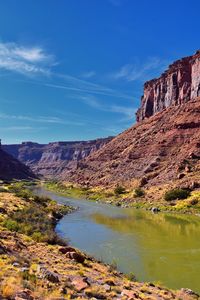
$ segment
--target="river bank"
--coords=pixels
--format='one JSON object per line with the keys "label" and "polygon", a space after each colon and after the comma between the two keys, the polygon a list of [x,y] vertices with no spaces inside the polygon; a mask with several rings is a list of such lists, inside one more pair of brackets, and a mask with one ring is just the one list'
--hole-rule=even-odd
{"label": "river bank", "polygon": [[73,198],[78,199],[85,199],[93,201],[97,201],[117,206],[135,208],[142,208],[148,210],[168,212],[174,212],[186,214],[193,214],[200,215],[200,191],[198,190],[191,191],[185,199],[176,199],[168,201],[164,199],[165,194],[169,191],[174,191],[169,186],[165,186],[161,188],[152,187],[147,190],[141,188],[137,188],[132,190],[124,189],[120,186],[119,189],[112,189],[108,190],[102,189],[81,187],[70,184],[61,183],[59,182],[48,181],[42,182],[42,186],[43,186],[49,190],[60,194],[64,196]]}
{"label": "river bank", "polygon": [[[0,198],[0,264],[1,268],[0,277],[0,295],[1,299],[29,300],[36,299],[97,299],[193,299],[199,297],[188,290],[173,291],[152,283],[136,282],[133,275],[126,276],[115,270],[114,266],[106,265],[97,261],[74,248],[66,245],[62,240],[52,239],[52,231],[48,232],[49,239],[43,233],[44,225],[48,227],[48,230],[55,228],[56,221],[52,218],[52,212],[57,213],[64,208],[51,200],[38,197],[34,198],[23,188],[20,193],[6,187],[1,189]],[[31,217],[29,213],[29,224],[27,218],[22,217],[22,211],[24,216],[31,203]],[[37,232],[41,231],[40,235],[35,235],[36,230],[32,231],[37,218]],[[45,211],[43,215],[38,214],[38,208]],[[20,214],[21,220],[15,216]],[[72,211],[69,207],[68,213]],[[65,205],[65,213],[67,213]],[[23,224],[22,228],[19,224]]]}

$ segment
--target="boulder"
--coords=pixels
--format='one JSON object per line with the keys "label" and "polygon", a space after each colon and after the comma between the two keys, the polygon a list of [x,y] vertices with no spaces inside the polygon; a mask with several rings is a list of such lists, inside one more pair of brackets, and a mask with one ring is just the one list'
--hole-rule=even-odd
{"label": "boulder", "polygon": [[160,211],[160,209],[156,207],[152,207],[151,211],[152,213],[156,213]]}
{"label": "boulder", "polygon": [[65,254],[69,252],[76,252],[76,250],[72,247],[67,247],[69,246],[65,247],[61,247],[59,250],[59,252],[61,252],[63,254]]}
{"label": "boulder", "polygon": [[84,263],[85,259],[85,256],[79,253],[75,252],[68,252],[66,255],[66,257],[74,260],[79,263]]}
{"label": "boulder", "polygon": [[23,291],[18,292],[14,299],[17,300],[23,300],[21,299],[26,300],[33,300],[34,298],[32,295],[32,291],[28,289],[24,289]]}
{"label": "boulder", "polygon": [[54,272],[47,270],[45,267],[41,268],[42,276],[42,277],[53,283],[58,283],[60,281],[59,276],[56,272]]}
{"label": "boulder", "polygon": [[184,173],[179,173],[177,177],[177,179],[181,179],[186,176],[185,175]]}
{"label": "boulder", "polygon": [[80,292],[81,291],[88,287],[89,283],[88,285],[87,279],[86,277],[82,278],[83,277],[76,277],[78,278],[74,278],[72,281],[72,284],[76,290]]}

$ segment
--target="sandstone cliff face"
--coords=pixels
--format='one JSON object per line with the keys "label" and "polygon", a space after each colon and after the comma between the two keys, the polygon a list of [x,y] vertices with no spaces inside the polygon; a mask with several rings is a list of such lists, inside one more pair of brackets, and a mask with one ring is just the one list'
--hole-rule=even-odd
{"label": "sandstone cliff face", "polygon": [[153,115],[172,105],[178,105],[189,101],[199,96],[200,96],[200,51],[197,51],[195,55],[184,58],[175,62],[169,66],[168,70],[163,73],[159,78],[146,82],[144,86],[144,94],[141,100],[141,108],[136,112],[137,121],[140,121]]}
{"label": "sandstone cliff face", "polygon": [[168,70],[161,75],[159,79],[154,79],[145,83],[141,106],[136,115],[138,123],[115,138],[107,145],[103,148],[93,153],[85,159],[80,161],[75,172],[63,172],[62,175],[63,180],[76,182],[83,185],[110,187],[119,184],[131,186],[137,181],[143,178],[147,185],[162,184],[178,178],[192,178],[193,174],[197,174],[200,170],[200,60],[200,51],[197,51],[195,55],[181,59],[170,65]]}
{"label": "sandstone cliff face", "polygon": [[1,149],[0,150],[0,179],[3,180],[22,179],[35,179],[36,177],[30,169],[26,166],[20,162],[12,156],[7,153]]}
{"label": "sandstone cliff face", "polygon": [[63,170],[70,170],[74,169],[77,165],[77,161],[78,161],[86,157],[94,151],[99,149],[107,143],[112,139],[110,136],[109,138],[93,140],[91,141],[59,142],[55,142],[47,144],[41,144],[29,142],[25,142],[19,145],[3,145],[4,150],[12,155],[31,168],[35,173],[49,178],[53,178],[55,176],[59,176]]}

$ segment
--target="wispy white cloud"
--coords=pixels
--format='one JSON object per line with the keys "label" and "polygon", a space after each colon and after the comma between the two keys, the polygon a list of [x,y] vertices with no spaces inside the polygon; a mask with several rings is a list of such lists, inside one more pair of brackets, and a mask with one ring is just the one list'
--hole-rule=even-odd
{"label": "wispy white cloud", "polygon": [[159,73],[165,69],[167,65],[166,61],[156,57],[151,57],[153,58],[149,58],[146,62],[141,64],[141,63],[136,62],[135,64],[127,64],[123,66],[117,71],[110,74],[110,77],[114,79],[119,80],[117,79],[131,81],[140,80],[144,81],[151,78],[152,74],[153,73],[157,71],[159,72]]}
{"label": "wispy white cloud", "polygon": [[95,71],[88,71],[83,73],[79,76],[85,79],[90,79],[94,77],[95,77],[96,73]]}
{"label": "wispy white cloud", "polygon": [[7,126],[9,127],[4,127],[3,130],[6,131],[4,130],[9,131],[29,131],[38,130],[36,131],[46,129],[48,128],[44,127],[40,127],[38,128],[37,126],[37,128],[29,126]]}
{"label": "wispy white cloud", "polygon": [[12,50],[11,50],[15,56],[23,59],[27,61],[34,62],[41,62],[47,61],[51,58],[50,55],[47,55],[42,48],[37,47],[29,48],[14,46]]}
{"label": "wispy white cloud", "polygon": [[49,68],[53,62],[53,56],[46,53],[42,47],[27,47],[19,45],[15,43],[6,43],[0,42],[0,69],[5,70],[11,71],[27,75],[43,74],[48,75],[50,72]]}
{"label": "wispy white cloud", "polygon": [[41,47],[25,47],[24,45],[20,45],[16,43],[4,43],[0,41],[0,65],[1,75],[5,76],[10,73],[6,72],[8,71],[18,73],[28,76],[39,75],[43,75],[36,81],[32,79],[28,83],[39,84],[48,87],[60,89],[64,89],[73,91],[79,93],[89,93],[127,99],[132,99],[132,94],[131,96],[127,94],[105,86],[91,82],[89,79],[93,78],[96,74],[95,70],[88,71],[82,74],[82,79],[68,74],[61,74],[51,69],[56,64],[54,56],[48,53]]}
{"label": "wispy white cloud", "polygon": [[58,117],[51,116],[45,117],[47,116],[38,116],[36,117],[24,115],[14,115],[2,113],[0,113],[0,120],[3,119],[15,120],[20,121],[26,121],[38,123],[58,124],[69,125],[80,126],[85,125],[81,122],[77,122],[68,120],[67,121],[62,119]]}
{"label": "wispy white cloud", "polygon": [[85,81],[72,76],[66,75],[58,75],[54,74],[54,78],[62,76],[64,80],[64,81],[57,83],[57,80],[55,80],[55,83],[48,82],[44,80],[40,81],[32,81],[34,80],[28,81],[23,81],[32,84],[40,85],[46,87],[54,88],[56,89],[67,90],[71,91],[76,92],[79,94],[92,94],[104,96],[108,96],[112,97],[125,99],[132,100],[133,98],[132,96],[127,94],[107,87],[100,85],[95,84],[91,82]]}
{"label": "wispy white cloud", "polygon": [[105,104],[100,101],[95,97],[90,95],[86,96],[84,96],[80,97],[81,100],[89,106],[102,111],[115,113],[123,115],[125,117],[122,119],[119,120],[121,121],[125,121],[132,120],[137,109],[133,106],[127,106],[113,105],[109,105]]}

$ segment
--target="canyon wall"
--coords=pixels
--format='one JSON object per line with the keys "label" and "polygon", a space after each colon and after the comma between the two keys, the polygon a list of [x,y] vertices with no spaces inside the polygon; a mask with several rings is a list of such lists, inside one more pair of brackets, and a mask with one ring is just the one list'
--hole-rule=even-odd
{"label": "canyon wall", "polygon": [[75,168],[78,161],[86,157],[94,151],[99,149],[107,143],[113,138],[112,137],[105,138],[88,141],[61,142],[54,142],[47,144],[41,144],[30,142],[23,142],[22,144],[8,145],[3,145],[2,148],[17,159],[31,168],[34,173],[50,178],[57,176],[65,169],[70,170]]}
{"label": "canyon wall", "polygon": [[118,184],[125,186],[134,186],[135,182],[142,180],[149,186],[154,185],[164,184],[171,181],[182,180],[187,187],[197,182],[200,187],[199,177],[200,167],[200,57],[200,51],[198,51],[192,56],[186,57],[175,62],[169,66],[168,70],[163,73],[159,78],[146,82],[144,86],[144,95],[142,96],[141,105],[137,113],[137,123],[130,128],[117,136],[103,148],[94,152],[86,158],[78,162],[76,170],[69,172],[63,171],[61,175],[63,181],[69,181],[88,186],[100,186],[109,188]]}
{"label": "canyon wall", "polygon": [[138,122],[155,114],[170,106],[182,104],[187,102],[199,96],[200,96],[200,51],[197,51],[195,55],[183,58],[183,59],[174,62],[159,78],[151,80],[145,83],[144,88],[144,94],[141,99],[141,106],[137,112],[136,117]]}

